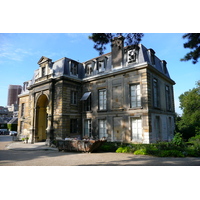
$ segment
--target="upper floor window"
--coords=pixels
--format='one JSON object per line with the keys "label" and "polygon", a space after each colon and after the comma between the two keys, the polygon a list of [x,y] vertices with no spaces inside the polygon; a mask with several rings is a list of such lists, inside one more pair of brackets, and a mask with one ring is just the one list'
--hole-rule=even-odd
{"label": "upper floor window", "polygon": [[22,103],[21,106],[21,117],[23,117],[25,112],[25,103]]}
{"label": "upper floor window", "polygon": [[77,91],[71,91],[71,104],[75,104],[76,106],[77,102]]}
{"label": "upper floor window", "polygon": [[70,60],[71,64],[71,70],[70,68],[71,75],[77,76],[78,74],[78,63],[71,61]]}
{"label": "upper floor window", "polygon": [[154,107],[159,107],[159,102],[160,104],[159,99],[159,91],[158,84],[158,80],[154,78],[153,81],[153,103]]}
{"label": "upper floor window", "polygon": [[101,89],[103,90],[99,90],[99,110],[106,110],[107,106],[106,107],[107,103],[107,97],[106,92],[107,94],[106,89]]}
{"label": "upper floor window", "polygon": [[130,107],[132,108],[136,107],[140,107],[141,105],[141,95],[140,84],[133,84],[135,85],[131,85],[130,88]]}
{"label": "upper floor window", "polygon": [[168,111],[171,111],[171,100],[170,93],[169,86],[167,86],[165,87],[166,99],[166,107]]}
{"label": "upper floor window", "polygon": [[88,99],[84,101],[84,111],[91,111],[91,95],[87,98]]}

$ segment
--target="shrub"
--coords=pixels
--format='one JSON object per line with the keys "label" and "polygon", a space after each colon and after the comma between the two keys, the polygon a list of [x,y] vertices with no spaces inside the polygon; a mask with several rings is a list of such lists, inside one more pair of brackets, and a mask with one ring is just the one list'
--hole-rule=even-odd
{"label": "shrub", "polygon": [[148,154],[146,149],[138,149],[140,150],[136,150],[134,153],[134,155],[147,155]]}
{"label": "shrub", "polygon": [[130,153],[131,151],[131,150],[130,146],[123,146],[125,147],[120,147],[115,151],[118,153]]}
{"label": "shrub", "polygon": [[181,151],[175,150],[163,150],[159,152],[158,156],[161,157],[185,157],[185,156]]}
{"label": "shrub", "polygon": [[116,152],[116,151],[120,145],[120,143],[112,142],[106,142],[105,143],[104,142],[100,148],[98,149],[105,152]]}
{"label": "shrub", "polygon": [[195,145],[193,146],[199,146],[200,148],[200,135],[195,135],[197,136],[192,137],[188,140],[189,142],[190,143]]}
{"label": "shrub", "polygon": [[184,141],[182,137],[182,134],[180,133],[176,133],[174,136],[173,141],[172,139],[172,143],[178,146],[183,146],[184,145]]}

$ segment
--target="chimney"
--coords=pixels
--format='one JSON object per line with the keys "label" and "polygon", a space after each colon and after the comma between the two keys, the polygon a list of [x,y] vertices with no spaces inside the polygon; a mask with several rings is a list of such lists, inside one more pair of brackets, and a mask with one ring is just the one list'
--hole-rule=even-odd
{"label": "chimney", "polygon": [[122,36],[118,36],[120,37],[115,37],[112,41],[112,50],[111,54],[112,58],[112,64],[113,68],[115,68],[122,67],[123,63],[124,49],[124,37]]}

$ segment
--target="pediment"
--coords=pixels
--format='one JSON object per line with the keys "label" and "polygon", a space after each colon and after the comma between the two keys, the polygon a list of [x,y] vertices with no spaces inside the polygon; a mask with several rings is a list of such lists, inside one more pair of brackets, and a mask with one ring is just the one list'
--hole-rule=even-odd
{"label": "pediment", "polygon": [[39,65],[45,62],[52,61],[52,60],[44,56],[42,56],[38,62]]}

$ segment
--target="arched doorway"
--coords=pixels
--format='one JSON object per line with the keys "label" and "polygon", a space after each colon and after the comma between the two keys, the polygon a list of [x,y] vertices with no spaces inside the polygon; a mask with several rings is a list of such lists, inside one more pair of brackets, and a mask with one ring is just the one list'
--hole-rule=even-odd
{"label": "arched doorway", "polygon": [[48,114],[47,113],[47,106],[49,102],[47,96],[43,94],[39,97],[39,98],[37,102],[36,109],[37,109],[36,112],[36,130],[35,135],[36,139],[38,142],[41,141],[45,141],[47,137],[46,133],[47,123]]}

